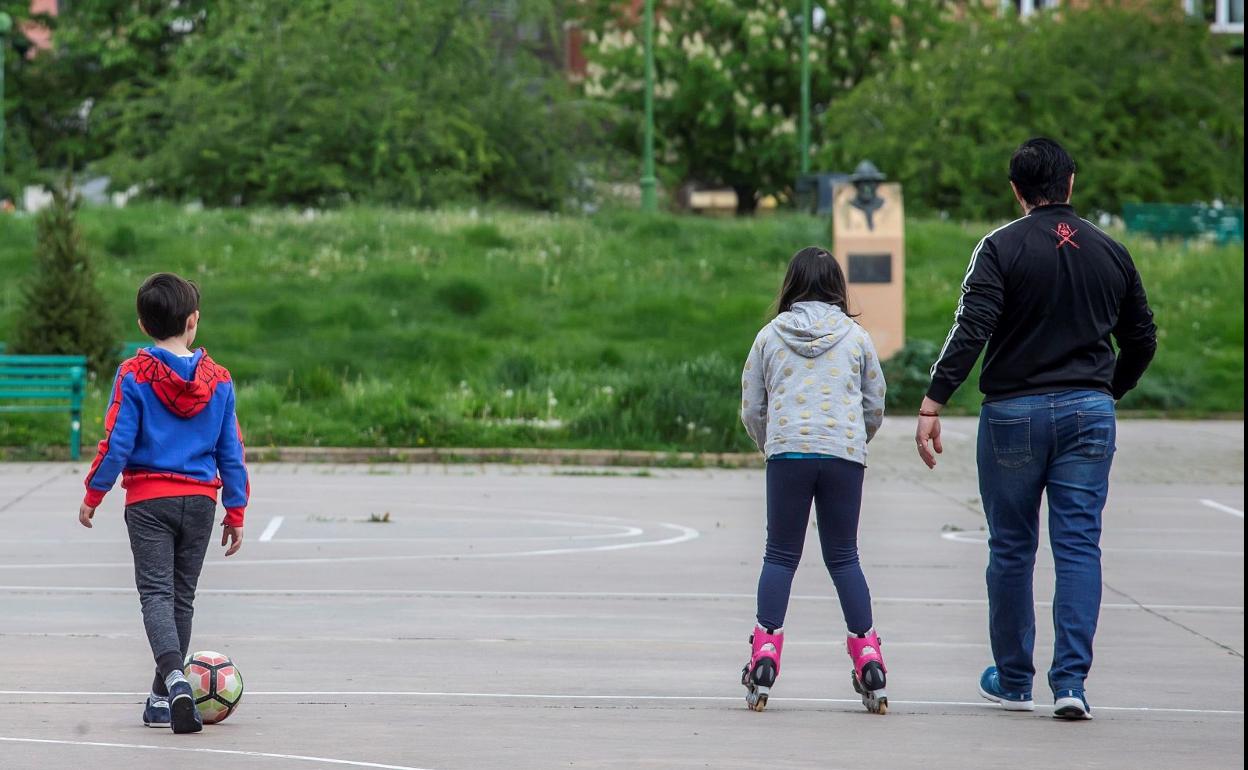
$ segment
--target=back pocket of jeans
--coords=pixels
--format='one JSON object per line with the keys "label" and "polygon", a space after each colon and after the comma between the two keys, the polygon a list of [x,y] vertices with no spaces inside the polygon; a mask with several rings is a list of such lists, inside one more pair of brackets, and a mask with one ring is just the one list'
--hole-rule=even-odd
{"label": "back pocket of jeans", "polygon": [[1115,428],[1115,415],[1111,412],[1090,412],[1076,411],[1078,432],[1077,439],[1077,453],[1088,460],[1103,460],[1111,454],[1114,448]]}
{"label": "back pocket of jeans", "polygon": [[995,458],[998,464],[1007,468],[1019,468],[1029,463],[1032,458],[1030,427],[1031,420],[1028,416],[1019,418],[1003,419],[989,418],[988,422]]}

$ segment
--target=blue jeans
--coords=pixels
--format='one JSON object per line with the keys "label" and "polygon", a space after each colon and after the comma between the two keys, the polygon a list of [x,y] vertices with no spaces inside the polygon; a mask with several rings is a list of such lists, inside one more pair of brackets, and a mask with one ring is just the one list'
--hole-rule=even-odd
{"label": "blue jeans", "polygon": [[857,533],[865,468],[862,464],[834,457],[795,457],[780,455],[768,459],[766,471],[767,491],[767,542],[757,593],[757,622],[765,628],[774,629],[783,627],[795,572],[801,558],[813,500],[815,506],[822,554],[825,565],[834,582],[848,631],[865,634],[872,626],[871,600],[868,586],[860,565],[857,547]]}
{"label": "blue jeans", "polygon": [[1082,688],[1089,671],[1102,594],[1100,536],[1116,433],[1114,402],[1109,395],[1095,391],[1073,390],[985,403],[981,412],[977,449],[980,490],[988,521],[990,556],[987,577],[991,647],[1004,689],[1029,692],[1035,672],[1033,661],[1035,626],[1033,572],[1039,537],[1039,512],[1042,493],[1048,493],[1049,533],[1056,574],[1053,614],[1056,647],[1048,679],[1052,689]]}

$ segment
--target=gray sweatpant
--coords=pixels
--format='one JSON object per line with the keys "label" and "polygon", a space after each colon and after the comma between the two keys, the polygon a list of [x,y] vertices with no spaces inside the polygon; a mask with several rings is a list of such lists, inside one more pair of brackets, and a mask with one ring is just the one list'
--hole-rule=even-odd
{"label": "gray sweatpant", "polygon": [[143,501],[126,507],[125,518],[134,560],[136,585],[139,593],[145,629],[157,667],[157,681],[163,680],[173,669],[180,669],[190,643],[195,592],[209,541],[214,529],[216,501],[206,496],[180,496]]}

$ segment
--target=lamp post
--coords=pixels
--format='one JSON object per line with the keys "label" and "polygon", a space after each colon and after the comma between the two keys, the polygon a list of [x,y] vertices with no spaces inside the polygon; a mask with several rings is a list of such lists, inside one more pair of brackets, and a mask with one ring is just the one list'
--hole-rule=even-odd
{"label": "lamp post", "polygon": [[4,103],[5,63],[5,56],[9,33],[12,27],[12,19],[5,13],[0,10],[0,182],[3,178],[4,166],[4,144],[5,126]]}
{"label": "lamp post", "polygon": [[644,111],[643,170],[640,182],[642,210],[648,212],[657,211],[657,183],[654,164],[654,78],[655,68],[653,35],[654,31],[654,0],[645,0],[644,19],[644,55],[645,59],[644,90]]}
{"label": "lamp post", "polygon": [[809,150],[810,140],[810,82],[811,76],[809,50],[809,42],[811,27],[811,0],[803,0],[801,27],[801,109],[799,135],[800,155],[799,169],[802,176],[809,174],[810,168]]}

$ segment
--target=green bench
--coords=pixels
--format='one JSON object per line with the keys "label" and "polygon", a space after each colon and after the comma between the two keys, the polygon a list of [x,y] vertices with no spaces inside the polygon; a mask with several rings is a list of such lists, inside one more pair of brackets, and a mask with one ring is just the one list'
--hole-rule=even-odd
{"label": "green bench", "polygon": [[1244,209],[1240,207],[1217,207],[1202,205],[1124,203],[1123,219],[1128,230],[1147,234],[1158,240],[1166,238],[1197,239],[1211,239],[1220,244],[1244,241]]}
{"label": "green bench", "polygon": [[86,358],[82,356],[50,355],[0,355],[0,413],[45,413],[68,412],[70,416],[70,458],[77,461],[81,454],[81,423],[86,375]]}

